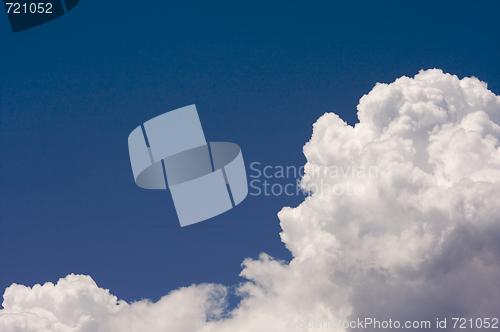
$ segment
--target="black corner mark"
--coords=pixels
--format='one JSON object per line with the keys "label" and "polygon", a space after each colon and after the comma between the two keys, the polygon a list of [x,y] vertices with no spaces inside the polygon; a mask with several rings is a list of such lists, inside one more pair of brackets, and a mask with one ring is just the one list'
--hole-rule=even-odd
{"label": "black corner mark", "polygon": [[[69,11],[75,7],[79,0],[64,0],[64,4],[61,0],[44,0],[49,2],[32,2],[26,1],[4,0],[5,7],[11,26],[12,30],[14,33],[35,27],[48,22],[63,15],[65,12]],[[43,0],[37,0],[40,1],[45,1]]]}

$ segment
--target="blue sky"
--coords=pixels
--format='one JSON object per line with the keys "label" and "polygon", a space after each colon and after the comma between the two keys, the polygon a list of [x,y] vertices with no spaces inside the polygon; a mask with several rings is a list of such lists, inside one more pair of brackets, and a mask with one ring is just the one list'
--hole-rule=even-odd
{"label": "blue sky", "polygon": [[241,263],[245,257],[257,258],[262,251],[280,260],[291,260],[291,254],[280,240],[278,212],[284,206],[298,206],[304,196],[249,196],[240,205],[226,213],[193,227],[180,228],[169,192],[142,190],[134,184],[127,148],[127,135],[138,125],[162,113],[195,103],[208,141],[232,141],[241,147],[249,176],[249,164],[255,160],[265,165],[302,166],[306,161],[301,149],[311,136],[313,123],[326,112],[335,112],[351,125],[357,122],[356,107],[362,95],[367,94],[377,82],[389,83],[402,76],[414,76],[420,69],[439,68],[459,77],[474,76],[487,83],[492,93],[500,94],[499,4],[495,2],[366,1],[348,2],[249,1],[245,2],[160,1],[146,4],[129,1],[81,1],[71,12],[42,26],[12,34],[6,14],[0,15],[0,120],[0,289],[15,283],[30,285],[56,280],[71,273],[90,275],[101,286],[127,302],[147,298],[155,301],[175,288],[211,281],[229,286],[240,282]]}

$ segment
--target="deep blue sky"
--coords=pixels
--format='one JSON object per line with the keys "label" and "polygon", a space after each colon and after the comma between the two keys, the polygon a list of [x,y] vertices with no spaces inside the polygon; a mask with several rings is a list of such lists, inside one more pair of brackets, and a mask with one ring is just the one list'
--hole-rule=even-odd
{"label": "deep blue sky", "polygon": [[250,196],[235,209],[194,227],[180,228],[169,191],[142,190],[135,185],[128,156],[127,137],[135,127],[159,114],[196,103],[207,141],[232,141],[241,147],[247,167],[255,160],[265,165],[304,165],[303,144],[309,140],[315,120],[325,112],[334,111],[351,124],[356,123],[356,106],[360,97],[369,92],[376,82],[390,83],[402,75],[413,76],[421,69],[438,68],[461,77],[473,75],[488,83],[491,90],[500,95],[500,2],[420,1],[162,1],[151,2],[82,0],[71,12],[47,24],[13,35],[5,13],[0,12],[0,182],[0,291],[14,283],[29,285],[57,280],[71,273],[91,275],[100,286],[128,302],[146,297],[155,301],[173,289],[194,283],[215,282],[230,285],[238,283],[243,259],[264,252],[284,261],[292,258],[279,239],[279,221],[276,214],[284,205],[297,206],[304,196],[284,197]]}

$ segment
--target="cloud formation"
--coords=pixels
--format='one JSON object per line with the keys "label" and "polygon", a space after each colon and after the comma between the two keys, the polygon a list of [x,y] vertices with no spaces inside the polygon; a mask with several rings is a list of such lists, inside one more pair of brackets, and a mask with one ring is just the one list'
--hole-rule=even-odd
{"label": "cloud formation", "polygon": [[[107,290],[99,288],[89,276],[69,275],[54,285],[50,283],[28,287],[14,284],[5,290],[3,308],[0,312],[0,331],[84,332],[89,331],[198,331],[202,332],[249,331],[316,331],[315,323],[342,321],[371,318],[404,322],[428,320],[435,328],[436,318],[448,318],[447,331],[452,329],[451,317],[478,318],[499,317],[500,299],[500,110],[500,98],[487,89],[487,85],[476,78],[460,78],[435,69],[420,72],[414,78],[402,77],[390,84],[377,84],[370,93],[362,97],[358,106],[359,123],[350,127],[334,113],[326,113],[315,123],[312,138],[303,148],[307,161],[301,187],[312,192],[297,208],[284,207],[279,214],[282,229],[281,238],[294,257],[290,263],[279,262],[263,253],[258,260],[245,259],[241,275],[248,280],[237,287],[242,302],[229,313],[225,313],[228,289],[221,285],[208,284],[194,285],[173,291],[155,303],[141,301],[130,304],[120,301]],[[368,177],[369,168],[377,172]]]}
{"label": "cloud formation", "polygon": [[223,286],[211,284],[194,285],[190,287],[175,290],[154,304],[146,300],[135,302],[131,304],[119,300],[107,290],[98,287],[90,276],[70,274],[65,278],[61,278],[56,285],[49,282],[42,285],[37,284],[31,288],[21,285],[14,284],[6,289],[4,296],[3,309],[0,313],[0,331],[73,332],[130,331],[197,331],[209,321],[215,319],[219,319],[224,308],[223,300],[226,294],[226,290]]}

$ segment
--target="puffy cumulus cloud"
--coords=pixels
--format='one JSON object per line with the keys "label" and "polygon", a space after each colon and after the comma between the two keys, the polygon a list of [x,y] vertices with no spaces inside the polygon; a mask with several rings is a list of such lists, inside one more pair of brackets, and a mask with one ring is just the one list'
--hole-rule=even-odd
{"label": "puffy cumulus cloud", "polygon": [[219,285],[205,284],[178,289],[165,296],[155,303],[145,300],[128,304],[124,301],[120,301],[107,290],[98,287],[91,277],[73,274],[59,280],[56,285],[49,282],[42,285],[37,284],[31,288],[21,285],[14,284],[5,290],[3,305],[4,309],[0,311],[0,331],[5,332],[15,331],[30,332],[91,332],[126,331],[197,331],[211,320],[220,318],[224,308],[225,288]]}
{"label": "puffy cumulus cloud", "polygon": [[[306,175],[300,184],[314,194],[296,209],[286,208],[280,212],[283,240],[298,262],[309,261],[319,275],[329,275],[329,281],[348,294],[344,306],[351,309],[349,317],[407,320],[431,320],[434,324],[437,317],[497,317],[500,306],[500,167],[500,135],[500,98],[487,89],[487,85],[476,78],[458,78],[435,69],[421,72],[413,78],[402,77],[390,84],[377,84],[369,94],[362,97],[358,106],[359,123],[350,127],[335,114],[325,114],[315,124],[312,138],[303,148],[307,158]],[[325,305],[329,307],[339,302],[333,296]],[[331,316],[340,317],[338,313],[332,311]],[[327,264],[312,263],[319,260]]]}
{"label": "puffy cumulus cloud", "polygon": [[70,275],[55,285],[47,284],[30,288],[14,284],[6,290],[0,317],[0,331],[253,331],[311,331],[328,327],[341,331],[334,319],[345,321],[368,318],[405,322],[428,320],[435,328],[436,318],[448,318],[447,330],[452,328],[451,317],[477,318],[498,317],[500,305],[500,163],[500,98],[487,89],[487,85],[475,78],[460,79],[436,69],[421,72],[413,78],[402,77],[390,84],[377,84],[370,93],[362,97],[358,106],[359,123],[350,127],[334,113],[324,114],[314,125],[312,139],[303,147],[307,162],[301,186],[312,193],[296,208],[285,207],[279,214],[282,229],[281,238],[294,257],[290,263],[280,262],[262,253],[258,260],[245,259],[241,274],[246,280],[236,289],[241,298],[240,305],[229,313],[225,312],[227,288],[219,285],[195,285],[174,291],[155,303],[144,301],[127,304],[96,286],[90,277]]}

